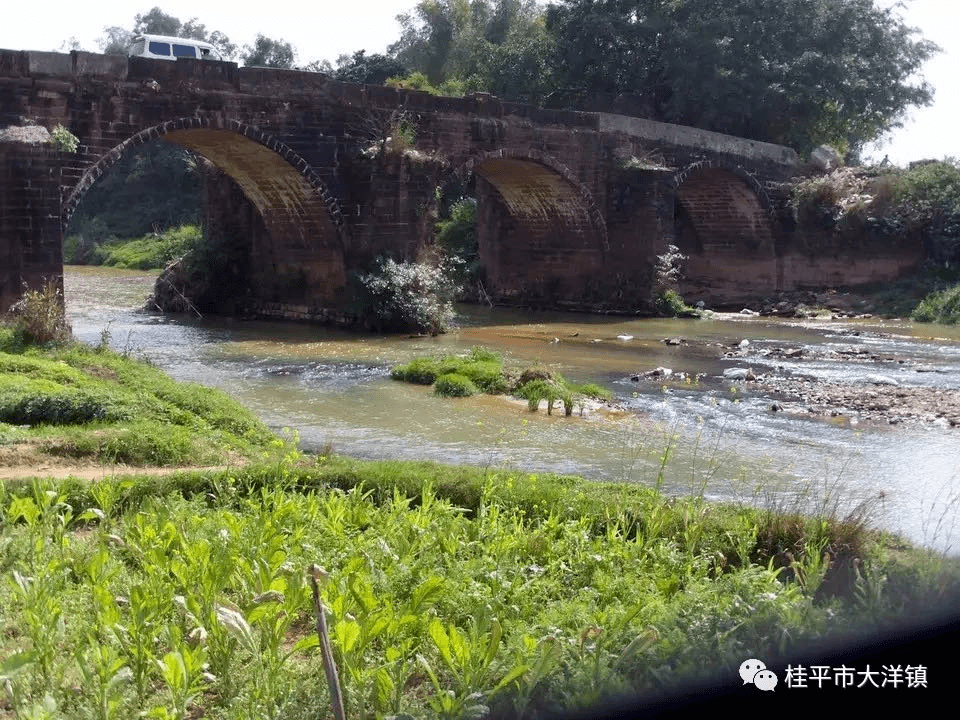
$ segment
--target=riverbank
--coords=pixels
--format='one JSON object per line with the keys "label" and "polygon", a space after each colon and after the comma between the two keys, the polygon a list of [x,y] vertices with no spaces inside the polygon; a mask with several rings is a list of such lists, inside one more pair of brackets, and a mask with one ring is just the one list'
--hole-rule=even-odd
{"label": "riverbank", "polygon": [[[869,503],[845,513],[824,498],[820,516],[803,516],[781,503],[755,507],[709,502],[703,493],[672,499],[653,488],[526,471],[302,454],[269,433],[244,409],[217,391],[174,382],[155,369],[108,350],[68,344],[47,349],[15,347],[10,333],[2,336],[0,395],[4,412],[45,412],[30,423],[0,424],[0,447],[19,457],[26,444],[62,459],[86,432],[100,453],[108,436],[168,465],[199,461],[205,452],[244,456],[232,469],[154,469],[101,479],[16,479],[0,484],[0,564],[12,574],[11,592],[1,595],[3,674],[11,680],[3,709],[20,716],[43,702],[67,717],[94,713],[106,703],[117,712],[147,711],[170,717],[316,717],[326,706],[305,569],[317,563],[328,577],[323,595],[350,715],[383,714],[520,717],[572,711],[627,694],[648,700],[691,683],[740,688],[743,658],[763,658],[772,668],[815,651],[825,643],[861,642],[870,634],[941,616],[960,601],[960,561],[913,548],[899,538],[871,530]],[[166,455],[186,438],[195,443],[181,456]],[[672,461],[669,447],[662,456],[661,477]],[[256,459],[271,448],[279,449],[268,463]],[[105,460],[94,453],[79,463]]]}
{"label": "riverbank", "polygon": [[[859,518],[803,518],[782,512],[712,504],[699,497],[669,499],[651,489],[552,475],[393,461],[363,462],[342,457],[288,457],[280,462],[225,471],[116,478],[92,484],[76,480],[11,482],[1,491],[3,564],[19,579],[0,600],[5,622],[3,654],[17,667],[5,707],[16,714],[44,700],[66,716],[91,712],[106,698],[117,711],[147,710],[182,717],[317,717],[327,707],[305,570],[315,564],[323,567],[325,606],[350,717],[372,714],[521,717],[581,709],[629,694],[649,703],[691,683],[740,689],[743,658],[762,658],[772,668],[836,643],[863,643],[870,634],[937,617],[960,598],[960,566],[867,531]],[[889,658],[892,662],[936,662],[936,658]]]}
{"label": "riverbank", "polygon": [[13,329],[0,327],[0,476],[21,476],[31,468],[61,472],[71,466],[84,473],[119,465],[151,467],[238,464],[269,451],[277,440],[260,420],[222,392],[197,385],[178,383],[152,366],[108,349],[106,335],[98,348],[74,342],[54,344],[45,349],[25,343]]}

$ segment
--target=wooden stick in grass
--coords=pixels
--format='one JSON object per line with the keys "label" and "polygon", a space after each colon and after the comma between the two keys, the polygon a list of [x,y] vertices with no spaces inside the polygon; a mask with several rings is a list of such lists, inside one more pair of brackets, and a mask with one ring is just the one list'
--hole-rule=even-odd
{"label": "wooden stick in grass", "polygon": [[320,600],[318,580],[326,581],[328,574],[318,564],[313,564],[308,568],[312,586],[313,598],[316,620],[316,630],[320,641],[322,658],[325,672],[330,690],[333,714],[336,720],[346,720],[342,694],[339,682],[337,670],[333,656],[325,615],[325,611]]}

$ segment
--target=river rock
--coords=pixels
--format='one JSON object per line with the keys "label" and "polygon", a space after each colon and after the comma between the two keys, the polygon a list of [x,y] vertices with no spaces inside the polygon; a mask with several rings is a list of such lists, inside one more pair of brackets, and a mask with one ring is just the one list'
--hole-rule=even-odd
{"label": "river rock", "polygon": [[732,380],[756,381],[757,377],[751,368],[728,368],[723,371],[723,377]]}
{"label": "river rock", "polygon": [[886,376],[873,374],[865,376],[865,381],[873,385],[892,386],[899,386],[900,383],[895,379]]}
{"label": "river rock", "polygon": [[657,378],[661,377],[666,378],[671,377],[673,373],[672,369],[663,367],[658,367],[645,373],[644,372],[644,377],[653,378]]}

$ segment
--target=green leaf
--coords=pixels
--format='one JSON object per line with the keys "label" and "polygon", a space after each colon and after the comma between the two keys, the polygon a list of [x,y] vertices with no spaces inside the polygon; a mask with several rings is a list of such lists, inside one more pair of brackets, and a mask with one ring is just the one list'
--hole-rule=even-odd
{"label": "green leaf", "polygon": [[343,653],[350,653],[354,648],[361,634],[359,625],[356,621],[348,620],[337,622],[333,629],[333,638],[336,643]]}
{"label": "green leaf", "polygon": [[20,651],[9,657],[3,659],[0,663],[0,680],[4,681],[10,679],[23,670],[29,667],[34,663],[36,656],[36,652],[32,651]]}
{"label": "green leaf", "polygon": [[432,576],[415,588],[412,594],[410,612],[417,614],[424,612],[428,604],[432,604],[435,599],[441,594],[444,586],[444,579],[436,576]]}
{"label": "green leaf", "polygon": [[428,629],[429,634],[434,643],[437,647],[441,657],[448,666],[453,670],[453,658],[451,653],[450,640],[442,622],[438,618],[433,618],[430,623]]}

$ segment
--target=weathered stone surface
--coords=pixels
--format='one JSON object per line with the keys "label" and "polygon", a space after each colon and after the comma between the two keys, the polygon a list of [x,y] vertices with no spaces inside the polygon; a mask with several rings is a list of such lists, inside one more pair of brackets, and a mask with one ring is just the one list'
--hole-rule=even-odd
{"label": "weathered stone surface", "polygon": [[[81,140],[76,154],[55,153],[48,146],[0,142],[0,311],[11,303],[23,283],[61,274],[61,234],[87,190],[130,148],[160,138],[205,156],[241,194],[240,200],[209,211],[238,233],[223,283],[241,291],[244,307],[268,315],[325,318],[343,317],[349,275],[381,254],[413,259],[431,239],[438,206],[437,188],[454,181],[473,183],[478,203],[478,241],[486,292],[495,302],[604,311],[638,311],[649,303],[653,262],[673,242],[689,257],[682,293],[716,306],[798,288],[893,278],[915,259],[896,256],[854,262],[850,248],[812,257],[802,251],[772,213],[763,183],[791,175],[798,159],[789,148],[612,114],[544,110],[503,101],[486,94],[446,99],[419,92],[335,82],[318,73],[238,67],[232,63],[180,59],[173,62],[75,52],[68,54],[0,51],[0,126],[23,125],[25,118],[46,129],[62,124]],[[395,129],[399,118],[415,128],[414,148],[398,148]]]}

